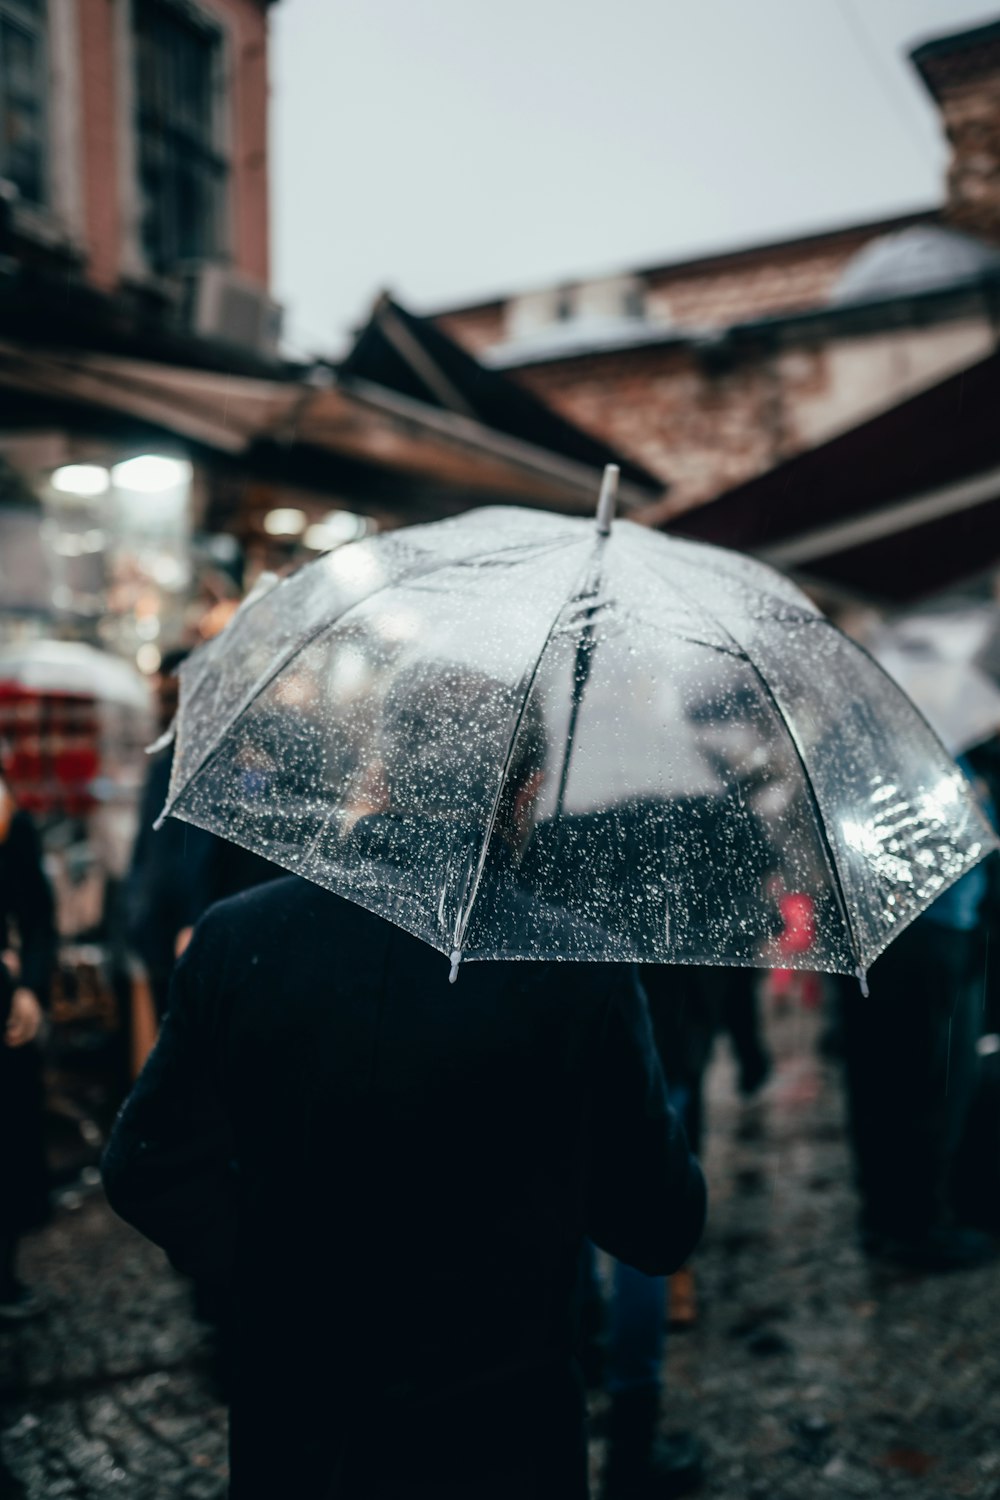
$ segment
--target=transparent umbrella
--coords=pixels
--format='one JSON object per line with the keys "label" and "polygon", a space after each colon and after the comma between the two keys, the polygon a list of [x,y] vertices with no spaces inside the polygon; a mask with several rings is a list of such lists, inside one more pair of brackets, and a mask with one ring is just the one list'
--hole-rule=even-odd
{"label": "transparent umbrella", "polygon": [[[209,829],[382,915],[450,956],[453,978],[462,959],[615,960],[799,967],[860,974],[903,926],[995,845],[961,773],[901,690],[782,576],[739,555],[611,520],[613,475],[608,474],[597,523],[509,508],[486,509],[347,545],[258,594],[208,650],[184,664],[168,813]],[[792,959],[780,949],[782,897],[808,897],[814,914],[812,946]]]}

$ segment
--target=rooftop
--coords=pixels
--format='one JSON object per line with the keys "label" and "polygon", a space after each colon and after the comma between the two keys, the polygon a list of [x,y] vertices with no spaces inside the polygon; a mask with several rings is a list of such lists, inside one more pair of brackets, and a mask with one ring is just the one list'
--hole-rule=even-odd
{"label": "rooftop", "polygon": [[835,284],[829,300],[834,305],[876,300],[950,288],[1000,276],[1000,251],[975,237],[939,224],[929,223],[912,226],[874,239],[857,252]]}
{"label": "rooftop", "polygon": [[967,67],[979,72],[992,70],[1000,65],[1000,19],[958,32],[951,32],[933,37],[913,48],[910,53],[911,60],[934,98],[938,95],[936,84],[937,64],[963,56]]}
{"label": "rooftop", "polygon": [[[643,279],[666,277],[698,271],[719,270],[758,258],[763,259],[780,253],[814,246],[818,248],[841,239],[885,233],[934,220],[940,211],[936,204],[898,215],[838,225],[801,234],[786,235],[746,245],[717,246],[671,260],[630,268],[630,273]],[[450,317],[465,313],[501,310],[512,297],[524,294],[529,288],[520,287],[473,302],[442,307],[426,315],[430,319]],[[585,281],[591,279],[591,273],[583,273],[570,281]]]}

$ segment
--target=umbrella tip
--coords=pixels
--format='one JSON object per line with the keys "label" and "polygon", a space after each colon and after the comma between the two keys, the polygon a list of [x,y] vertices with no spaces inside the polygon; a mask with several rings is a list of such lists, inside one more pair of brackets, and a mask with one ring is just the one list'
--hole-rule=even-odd
{"label": "umbrella tip", "polygon": [[858,980],[862,997],[866,999],[869,998],[869,988],[865,969],[859,965],[856,969],[856,976]]}
{"label": "umbrella tip", "polygon": [[177,722],[175,715],[165,731],[160,734],[158,738],[144,748],[144,753],[148,756],[154,756],[176,740]]}
{"label": "umbrella tip", "polygon": [[617,502],[617,493],[620,470],[617,464],[607,464],[604,469],[596,515],[597,535],[609,536]]}
{"label": "umbrella tip", "polygon": [[460,949],[456,949],[450,954],[451,967],[449,975],[449,983],[453,984],[456,982],[462,957],[462,953]]}

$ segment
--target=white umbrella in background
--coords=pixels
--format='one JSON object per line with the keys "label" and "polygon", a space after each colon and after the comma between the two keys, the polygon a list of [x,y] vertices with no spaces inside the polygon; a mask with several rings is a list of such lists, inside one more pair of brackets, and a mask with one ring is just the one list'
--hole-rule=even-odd
{"label": "white umbrella in background", "polygon": [[915,704],[951,754],[957,756],[988,739],[1000,729],[1000,691],[995,682],[970,661],[947,655],[928,640],[909,640],[893,635],[884,637],[874,646],[873,653],[880,664]]}
{"label": "white umbrella in background", "polygon": [[37,640],[0,647],[0,681],[14,682],[29,691],[44,694],[66,694],[91,698],[148,713],[152,705],[148,681],[125,661],[83,643],[51,640]]}

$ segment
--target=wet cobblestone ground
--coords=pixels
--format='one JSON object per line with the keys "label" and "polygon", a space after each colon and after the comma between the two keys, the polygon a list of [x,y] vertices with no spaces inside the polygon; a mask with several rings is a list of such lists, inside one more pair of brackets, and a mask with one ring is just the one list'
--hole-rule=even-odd
{"label": "wet cobblestone ground", "polygon": [[[778,1067],[762,1098],[747,1106],[737,1099],[724,1049],[712,1069],[708,1166],[712,1197],[710,1229],[695,1262],[702,1313],[697,1328],[670,1336],[666,1426],[692,1428],[704,1439],[710,1459],[704,1494],[735,1500],[809,1500],[813,1497],[863,1496],[993,1500],[1000,1495],[1000,1269],[987,1269],[938,1278],[873,1269],[857,1252],[838,1078],[815,1054],[816,1017],[793,1011],[771,1026]],[[120,1495],[123,1500],[212,1500],[225,1494],[225,1413],[213,1388],[209,1336],[192,1314],[188,1286],[169,1272],[159,1253],[113,1219],[94,1188],[62,1204],[52,1225],[28,1243],[24,1271],[50,1294],[48,1315],[32,1324],[0,1328],[0,1430],[6,1463],[18,1483],[9,1492],[33,1500]],[[599,1471],[601,1399],[595,1401],[594,1473]]]}

